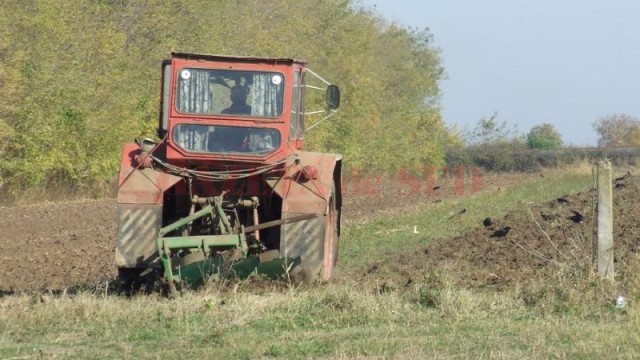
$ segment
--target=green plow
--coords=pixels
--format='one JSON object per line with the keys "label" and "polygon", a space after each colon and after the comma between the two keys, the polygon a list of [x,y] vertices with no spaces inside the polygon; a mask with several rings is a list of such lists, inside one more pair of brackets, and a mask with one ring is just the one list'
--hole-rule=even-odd
{"label": "green plow", "polygon": [[192,287],[198,287],[204,285],[207,279],[234,278],[245,279],[253,275],[261,275],[271,279],[280,279],[285,277],[288,270],[298,266],[301,262],[300,256],[294,259],[284,258],[277,258],[262,262],[259,255],[252,255],[245,258],[229,262],[225,260],[223,256],[218,256],[182,266],[177,269],[178,275],[173,275],[174,279],[185,283]]}
{"label": "green plow", "polygon": [[[238,278],[243,279],[256,275],[261,275],[271,279],[285,278],[290,271],[301,264],[301,258],[280,257],[278,250],[263,251],[260,244],[255,242],[248,242],[246,234],[257,230],[292,222],[309,219],[307,215],[285,220],[278,220],[247,227],[240,227],[239,231],[234,232],[225,215],[221,205],[222,201],[222,195],[196,212],[160,229],[157,241],[158,254],[164,270],[164,279],[168,284],[172,296],[177,294],[176,284],[183,284],[195,288],[203,285],[210,279]],[[184,230],[191,222],[206,216],[211,216],[219,221],[216,227],[221,234],[213,235],[168,236],[167,235]]]}

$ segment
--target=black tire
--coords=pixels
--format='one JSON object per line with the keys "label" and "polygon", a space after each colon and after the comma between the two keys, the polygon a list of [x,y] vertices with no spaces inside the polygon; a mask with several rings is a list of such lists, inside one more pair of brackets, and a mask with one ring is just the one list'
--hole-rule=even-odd
{"label": "black tire", "polygon": [[332,191],[330,196],[327,216],[326,217],[326,223],[324,244],[324,257],[321,277],[323,281],[328,281],[333,275],[335,266],[338,260],[339,240],[339,232],[340,210],[336,205],[336,187],[334,182],[332,187]]}
{"label": "black tire", "polygon": [[137,293],[145,293],[147,294],[155,291],[159,282],[159,270],[152,268],[118,268],[118,290],[128,295],[133,295]]}

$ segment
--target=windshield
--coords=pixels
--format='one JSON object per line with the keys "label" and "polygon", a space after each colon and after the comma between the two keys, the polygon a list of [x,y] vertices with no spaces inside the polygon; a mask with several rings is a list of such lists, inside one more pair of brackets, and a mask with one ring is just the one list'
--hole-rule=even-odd
{"label": "windshield", "polygon": [[176,105],[178,111],[182,113],[213,115],[225,115],[276,118],[282,114],[284,81],[283,74],[270,72],[200,69],[194,68],[184,68],[179,71],[178,75]]}
{"label": "windshield", "polygon": [[176,144],[187,151],[198,152],[229,153],[239,153],[262,154],[272,152],[280,146],[280,133],[274,129],[266,128],[219,126],[187,124],[182,124],[175,127],[173,131],[173,139]]}

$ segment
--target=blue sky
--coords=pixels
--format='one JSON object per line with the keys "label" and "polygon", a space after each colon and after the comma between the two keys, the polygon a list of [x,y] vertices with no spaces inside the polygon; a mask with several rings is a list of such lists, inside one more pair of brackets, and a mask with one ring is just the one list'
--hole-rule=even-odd
{"label": "blue sky", "polygon": [[640,0],[430,0],[418,1],[396,0],[358,0],[356,4],[369,7],[375,5],[377,12],[387,20],[411,27],[429,28],[441,53],[448,79],[441,82],[443,115],[446,122],[461,129],[472,129],[480,118],[498,113],[497,120],[526,133],[537,124],[552,123],[562,135],[565,143],[582,146],[595,145],[598,138],[591,124],[602,117],[615,113],[624,113],[640,118]]}

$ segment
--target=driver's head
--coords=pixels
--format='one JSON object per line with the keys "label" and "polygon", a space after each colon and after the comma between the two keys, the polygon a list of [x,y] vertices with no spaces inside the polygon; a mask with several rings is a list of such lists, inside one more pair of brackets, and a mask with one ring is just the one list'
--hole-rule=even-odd
{"label": "driver's head", "polygon": [[232,103],[245,103],[248,95],[249,93],[249,88],[246,87],[241,85],[236,85],[231,88],[231,99]]}

